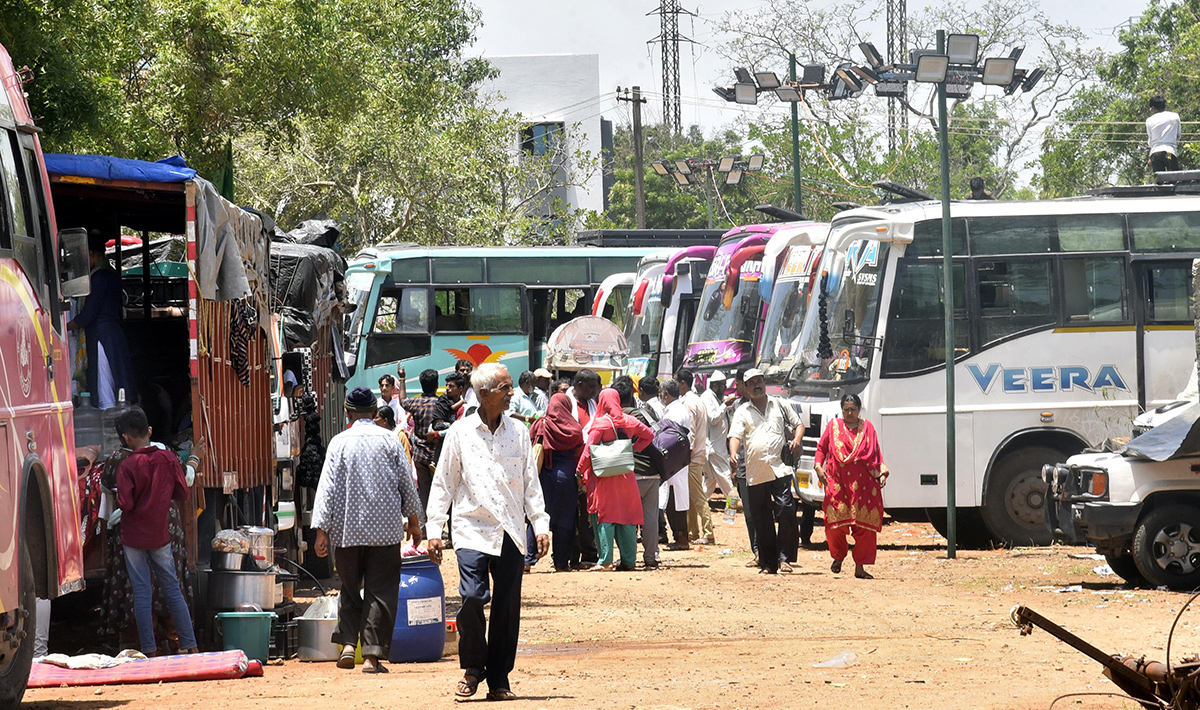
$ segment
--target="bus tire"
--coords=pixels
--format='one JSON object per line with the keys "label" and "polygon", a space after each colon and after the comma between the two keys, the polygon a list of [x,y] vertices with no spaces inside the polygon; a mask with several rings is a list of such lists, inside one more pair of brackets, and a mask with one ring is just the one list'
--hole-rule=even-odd
{"label": "bus tire", "polygon": [[1114,553],[1106,553],[1105,556],[1107,563],[1113,572],[1130,584],[1139,584],[1145,582],[1144,578],[1138,569],[1136,563],[1132,554],[1125,554],[1118,556]]}
{"label": "bus tire", "polygon": [[27,685],[33,658],[36,628],[36,590],[31,558],[26,541],[21,540],[19,561],[20,571],[18,598],[18,607],[11,612],[16,616],[10,629],[5,630],[15,633],[18,645],[14,649],[8,641],[0,644],[0,710],[16,710],[19,706]]}
{"label": "bus tire", "polygon": [[1044,546],[1052,543],[1052,534],[1046,527],[1044,509],[1048,487],[1041,477],[1041,469],[1044,464],[1063,460],[1063,454],[1054,448],[1034,446],[1021,449],[1005,456],[994,465],[988,479],[981,513],[988,530],[996,541],[1007,546]]}
{"label": "bus tire", "polygon": [[1133,559],[1139,572],[1151,584],[1179,591],[1191,591],[1200,585],[1200,509],[1190,505],[1173,504],[1156,508],[1145,515],[1137,524],[1132,545]]}

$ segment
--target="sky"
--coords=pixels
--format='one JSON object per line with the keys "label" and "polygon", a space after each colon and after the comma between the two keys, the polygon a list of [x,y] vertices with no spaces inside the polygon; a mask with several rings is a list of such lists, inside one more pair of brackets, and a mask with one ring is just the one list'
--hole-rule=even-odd
{"label": "sky", "polygon": [[[485,56],[524,54],[598,54],[600,58],[600,88],[605,118],[628,124],[628,103],[617,104],[611,92],[618,86],[640,85],[644,90],[656,92],[644,108],[644,120],[649,123],[661,122],[660,74],[660,47],[646,43],[659,33],[659,16],[646,14],[658,8],[657,0],[561,0],[534,3],[527,0],[472,0],[481,11],[483,26],[478,30],[473,52]],[[725,12],[738,9],[751,10],[770,5],[770,0],[682,0],[681,6],[696,13],[696,17],[681,17],[681,34],[696,41],[680,47],[682,111],[684,125],[700,124],[707,134],[737,119],[741,111],[715,97],[710,87],[733,82],[729,68],[714,49],[723,39],[715,28]],[[1044,11],[1055,21],[1072,23],[1085,31],[1095,45],[1113,52],[1117,49],[1116,28],[1144,11],[1148,0],[1059,0],[1044,3]],[[886,30],[881,26],[876,33],[875,45],[884,47]],[[787,71],[783,61],[776,73]],[[914,7],[921,0],[909,0]]]}

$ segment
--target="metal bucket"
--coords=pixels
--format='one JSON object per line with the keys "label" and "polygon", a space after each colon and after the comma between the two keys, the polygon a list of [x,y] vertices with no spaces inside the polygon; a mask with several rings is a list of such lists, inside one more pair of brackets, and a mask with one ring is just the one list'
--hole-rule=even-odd
{"label": "metal bucket", "polygon": [[213,570],[222,571],[241,571],[248,556],[243,553],[239,553],[221,552],[213,551],[211,557],[211,566]]}
{"label": "metal bucket", "polygon": [[237,528],[250,538],[250,555],[256,568],[260,570],[271,570],[274,566],[274,531],[269,528],[246,526]]}
{"label": "metal bucket", "polygon": [[299,642],[298,656],[301,661],[334,661],[339,658],[341,646],[331,640],[332,633],[336,630],[338,619],[317,619],[301,617],[297,618]]}
{"label": "metal bucket", "polygon": [[209,608],[215,611],[232,611],[240,604],[256,604],[265,611],[274,608],[275,592],[275,574],[267,572],[223,571],[214,570],[209,574]]}

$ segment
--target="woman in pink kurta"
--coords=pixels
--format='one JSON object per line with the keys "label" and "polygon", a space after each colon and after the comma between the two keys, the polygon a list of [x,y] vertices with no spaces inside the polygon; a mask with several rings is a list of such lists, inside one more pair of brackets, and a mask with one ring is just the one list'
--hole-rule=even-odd
{"label": "woman in pink kurta", "polygon": [[843,418],[830,421],[820,438],[815,457],[815,468],[825,490],[824,509],[826,535],[833,562],[830,569],[837,574],[848,551],[847,534],[854,534],[853,558],[856,564],[855,577],[873,579],[864,566],[874,564],[876,557],[876,535],[881,530],[883,515],[882,491],[887,475],[875,431],[871,423],[859,417],[862,402],[856,395],[848,394],[841,399]]}
{"label": "woman in pink kurta", "polygon": [[585,444],[577,470],[586,489],[588,509],[596,535],[599,561],[592,571],[614,570],[613,555],[614,539],[620,551],[620,565],[615,568],[622,571],[633,570],[636,558],[636,527],[644,521],[640,493],[632,471],[623,475],[599,477],[593,473],[590,446],[613,441],[619,437],[634,439],[634,451],[641,451],[651,444],[653,432],[647,425],[622,411],[619,394],[610,387],[601,391],[596,411],[585,432]]}

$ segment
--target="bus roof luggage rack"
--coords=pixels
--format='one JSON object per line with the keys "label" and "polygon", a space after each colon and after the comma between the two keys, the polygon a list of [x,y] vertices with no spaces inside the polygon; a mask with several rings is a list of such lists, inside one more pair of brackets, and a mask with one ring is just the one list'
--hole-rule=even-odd
{"label": "bus roof luggage rack", "polygon": [[587,230],[578,232],[578,244],[585,246],[652,248],[658,247],[673,248],[702,245],[707,246],[718,246],[721,238],[726,230],[716,229],[613,229],[609,230]]}
{"label": "bus roof luggage rack", "polygon": [[1174,171],[1155,174],[1158,184],[1153,184],[1126,186],[1110,186],[1094,188],[1087,191],[1088,195],[1103,197],[1145,197],[1200,194],[1200,171]]}
{"label": "bus roof luggage rack", "polygon": [[1155,173],[1155,183],[1160,185],[1165,184],[1194,183],[1200,182],[1200,170],[1182,170],[1180,171],[1163,171]]}
{"label": "bus roof luggage rack", "polygon": [[881,202],[888,203],[892,203],[916,201],[936,201],[937,198],[909,186],[890,180],[877,180],[872,183],[873,186],[891,195],[894,195],[900,199],[889,198],[885,197]]}

